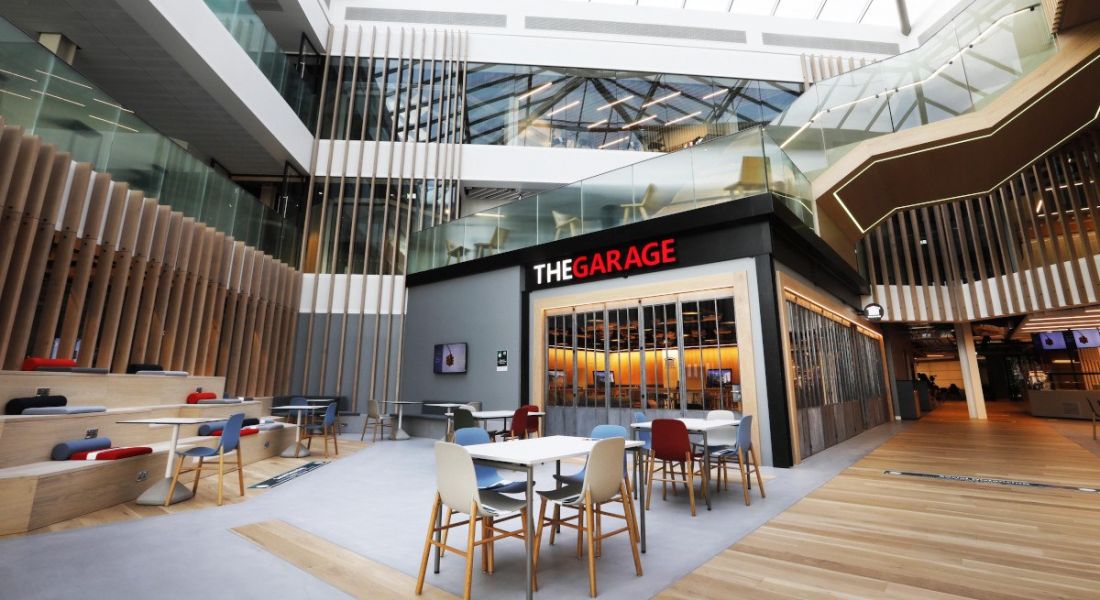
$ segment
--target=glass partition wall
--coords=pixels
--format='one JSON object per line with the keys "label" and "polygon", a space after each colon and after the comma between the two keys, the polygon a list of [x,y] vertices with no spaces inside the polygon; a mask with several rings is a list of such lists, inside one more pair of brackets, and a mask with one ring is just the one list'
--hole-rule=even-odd
{"label": "glass partition wall", "polygon": [[650,418],[685,415],[694,411],[741,410],[740,375],[732,290],[710,292],[701,300],[698,294],[644,298],[625,302],[567,307],[546,313],[544,397],[548,414],[548,429],[554,433],[586,435],[596,423],[628,424],[634,412],[642,411]]}

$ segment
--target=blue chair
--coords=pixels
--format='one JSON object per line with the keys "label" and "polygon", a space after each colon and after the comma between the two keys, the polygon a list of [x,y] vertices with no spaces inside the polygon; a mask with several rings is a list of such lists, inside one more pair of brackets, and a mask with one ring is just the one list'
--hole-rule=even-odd
{"label": "blue chair", "polygon": [[330,436],[332,439],[336,455],[339,455],[338,448],[337,435],[335,417],[336,417],[337,403],[332,401],[327,407],[320,423],[306,425],[302,436],[307,443],[307,449],[311,449],[311,442],[313,437],[321,436],[324,441],[324,457],[328,458],[328,441]]}
{"label": "blue chair", "polygon": [[[719,475],[722,476],[730,462],[735,462],[739,468],[742,482],[745,504],[750,506],[751,475],[755,473],[762,499],[766,496],[758,459],[752,444],[752,431],[753,419],[752,415],[745,415],[741,417],[736,436],[736,444],[731,447],[727,447],[712,453],[711,457],[718,458]],[[725,474],[726,487],[728,488],[728,474]]]}
{"label": "blue chair", "polygon": [[[590,435],[591,438],[599,440],[617,437],[628,439],[627,429],[618,425],[603,424],[595,426]],[[582,468],[581,470],[573,474],[561,475],[555,475],[554,478],[564,484],[581,484],[584,480],[586,468]]]}
{"label": "blue chair", "polygon": [[[499,472],[491,467],[475,464],[478,487],[481,490],[490,490],[500,493],[524,493],[526,489],[526,482],[507,480],[500,476]],[[455,443],[461,446],[466,446],[486,443],[490,442],[489,434],[485,429],[474,427],[469,427],[455,430]]]}
{"label": "blue chair", "polygon": [[[231,452],[235,453],[236,457],[240,494],[243,498],[245,494],[243,475],[243,465],[240,448],[240,433],[245,413],[235,413],[229,417],[222,431],[221,438],[217,446],[213,448],[203,446],[193,447],[183,450],[177,450],[179,461],[165,500],[165,507],[170,504],[176,486],[182,473],[192,471],[196,472],[192,492],[196,494],[205,458],[218,457],[218,498],[217,503],[220,507],[223,502],[223,482],[225,471],[224,456]],[[184,468],[184,464],[188,458],[198,458],[197,467]]]}

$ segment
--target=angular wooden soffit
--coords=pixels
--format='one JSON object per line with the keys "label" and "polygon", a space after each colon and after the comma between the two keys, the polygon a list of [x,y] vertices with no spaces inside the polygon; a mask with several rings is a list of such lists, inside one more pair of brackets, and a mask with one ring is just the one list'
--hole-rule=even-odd
{"label": "angular wooden soffit", "polygon": [[977,112],[865,141],[813,180],[818,209],[829,215],[853,245],[867,232],[895,211],[989,193],[1022,168],[1098,120],[1100,116],[1100,20],[1059,37],[1058,53]]}

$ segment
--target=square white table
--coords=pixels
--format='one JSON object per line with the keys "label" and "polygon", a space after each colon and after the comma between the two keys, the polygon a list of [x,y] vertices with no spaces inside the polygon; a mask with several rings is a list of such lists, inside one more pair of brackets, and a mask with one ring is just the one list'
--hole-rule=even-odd
{"label": "square white table", "polygon": [[418,405],[423,403],[418,401],[392,400],[387,401],[383,401],[380,413],[386,413],[385,406],[391,404],[397,406],[397,422],[396,427],[391,426],[391,440],[406,440],[411,438],[403,429],[402,420],[403,422],[403,407],[406,405]]}
{"label": "square white table", "polygon": [[[708,490],[710,470],[710,451],[708,441],[708,432],[727,427],[737,427],[741,420],[718,419],[710,420],[698,418],[677,418],[684,423],[690,434],[701,434],[703,439],[703,458],[704,466],[702,488],[708,511],[712,509]],[[631,427],[635,438],[638,430],[652,430],[652,421],[648,422],[632,423]]]}
{"label": "square white table", "polygon": [[302,422],[303,414],[307,412],[326,410],[328,406],[306,405],[286,405],[284,406],[272,407],[272,410],[284,410],[297,411],[295,440],[294,444],[283,451],[279,456],[290,458],[300,458],[311,454],[310,450],[304,447],[301,442]]}
{"label": "square white table", "polygon": [[[598,440],[588,438],[565,436],[550,436],[544,437],[474,445],[464,447],[476,463],[497,468],[524,472],[526,476],[526,509],[528,517],[525,534],[526,558],[526,596],[528,600],[533,598],[532,580],[533,564],[534,520],[536,516],[533,509],[534,489],[533,472],[536,465],[553,461],[558,464],[559,474],[561,459],[588,455]],[[644,444],[636,440],[627,440],[626,444],[627,450],[638,451]],[[645,545],[645,517],[643,509],[641,516],[641,543],[643,550]],[[435,556],[435,573],[439,572],[440,551],[437,546]],[[438,542],[442,516],[442,511],[437,516],[436,525]],[[625,497],[622,502],[633,502],[632,497]],[[644,486],[640,493],[644,496]]]}
{"label": "square white table", "polygon": [[[168,456],[166,462],[165,477],[144,492],[137,500],[138,504],[145,505],[164,506],[173,474],[175,460],[178,443],[180,427],[184,425],[196,425],[213,422],[224,421],[224,417],[219,418],[199,417],[166,417],[164,418],[149,418],[118,421],[119,424],[140,424],[152,426],[172,426],[172,430]],[[193,493],[187,486],[177,485],[172,495],[170,504],[181,502],[191,498]]]}
{"label": "square white table", "polygon": [[[490,411],[473,411],[472,415],[476,420],[485,421],[500,419],[502,420],[502,428],[507,429],[509,424],[506,422],[514,416],[515,410],[492,410]],[[538,412],[530,412],[526,414],[529,416],[543,418],[546,413],[540,411]],[[540,423],[540,436],[541,434],[541,421]],[[454,413],[448,413],[450,416]]]}

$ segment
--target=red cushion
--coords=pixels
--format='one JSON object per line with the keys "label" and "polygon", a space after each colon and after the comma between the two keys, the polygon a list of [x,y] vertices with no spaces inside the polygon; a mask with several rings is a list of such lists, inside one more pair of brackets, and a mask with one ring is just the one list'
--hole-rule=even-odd
{"label": "red cushion", "polygon": [[114,460],[153,453],[151,447],[120,447],[103,450],[90,452],[81,452],[75,453],[70,456],[69,460]]}
{"label": "red cushion", "polygon": [[26,357],[21,366],[21,370],[26,371],[34,371],[42,367],[77,367],[76,361],[72,359],[37,357]]}
{"label": "red cushion", "polygon": [[[254,435],[259,433],[259,429],[252,427],[248,427],[240,429],[240,436]],[[211,433],[210,435],[220,437],[222,434],[222,430],[218,430]]]}
{"label": "red cushion", "polygon": [[217,399],[217,394],[213,392],[191,392],[187,397],[186,402],[189,404],[197,404],[201,400],[213,399]]}

